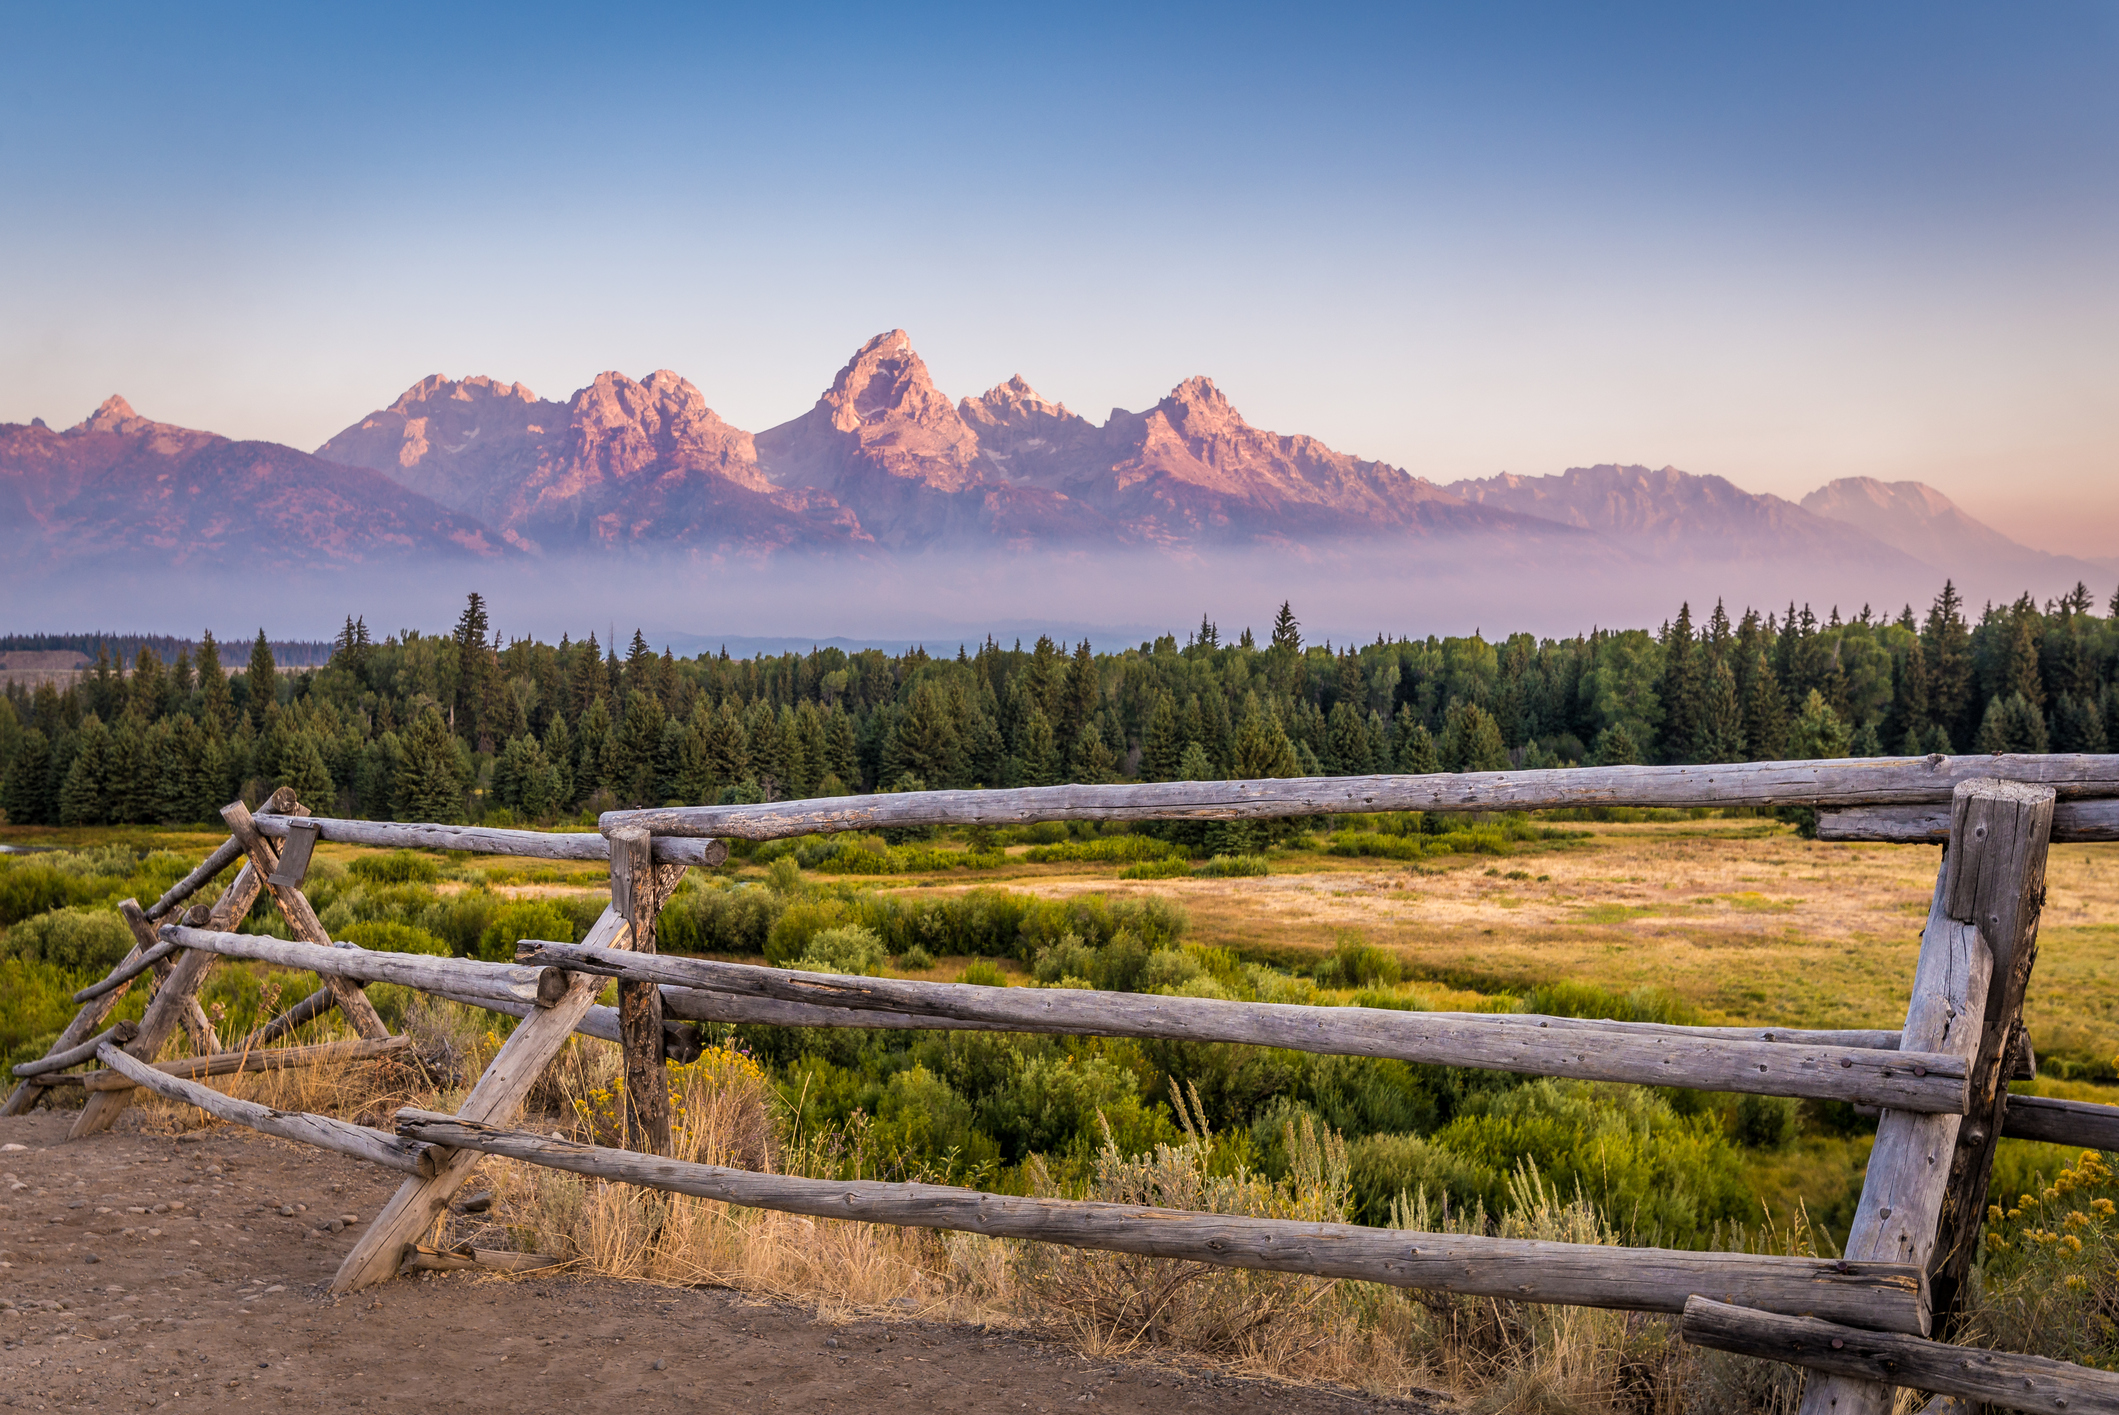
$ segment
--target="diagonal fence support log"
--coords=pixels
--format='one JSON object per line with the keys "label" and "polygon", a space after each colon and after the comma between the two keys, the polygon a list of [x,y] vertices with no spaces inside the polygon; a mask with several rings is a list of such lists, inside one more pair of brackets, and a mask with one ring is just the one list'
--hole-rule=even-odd
{"label": "diagonal fence support log", "polygon": [[[1967,1061],[1969,1075],[1989,1074],[1989,1085],[2002,1090],[2011,1050],[2011,1025],[2021,1010],[2022,982],[2010,993],[2010,969],[2028,978],[2028,960],[2013,902],[2041,892],[2054,797],[2052,788],[1982,779],[1958,784],[1953,800],[1953,822],[1923,939],[1902,1045],[1952,1051]],[[1881,1119],[1844,1255],[1852,1260],[1910,1262],[1929,1272],[1949,1257],[1949,1202],[1964,1185],[1965,1141],[1976,1134],[1988,1166],[2002,1116],[1998,1107],[1967,1124],[1965,1117],[1888,1111]],[[1806,1382],[1801,1415],[1889,1415],[1895,1398],[1892,1385],[1843,1373],[1828,1373]],[[1981,1168],[1976,1189],[1984,1205],[1986,1170]],[[1937,1314],[1947,1313],[1937,1284]]]}
{"label": "diagonal fence support log", "polygon": [[[536,1008],[515,1027],[458,1111],[461,1119],[495,1125],[513,1123],[532,1085],[595,1003],[598,987],[594,980],[577,975],[554,1005]],[[401,1187],[356,1243],[333,1279],[331,1290],[337,1294],[383,1282],[394,1276],[407,1246],[425,1234],[482,1157],[475,1151],[459,1151],[438,1159],[437,1172],[432,1178],[411,1180]],[[630,925],[615,909],[606,908],[584,942],[595,949],[624,949],[630,945]]]}
{"label": "diagonal fence support log", "polygon": [[1713,1293],[1761,1310],[1817,1313],[1910,1333],[1926,1327],[1925,1277],[1913,1266],[1723,1252],[1686,1252],[1415,1231],[1205,1213],[1105,1202],[1009,1196],[929,1183],[824,1180],[753,1172],[570,1142],[408,1108],[396,1113],[399,1134],[463,1152],[480,1151],[588,1176],[740,1205],[823,1218],[940,1229],[1272,1271],[1295,1272],[1467,1295],[1654,1311],[1682,1311],[1692,1293]]}
{"label": "diagonal fence support log", "polygon": [[[222,809],[221,813],[236,839],[243,843],[251,865],[263,878],[266,887],[297,938],[328,947],[331,941],[305,896],[296,885],[275,883],[271,877],[279,862],[273,846],[258,832],[247,807],[239,800]],[[389,1036],[388,1029],[356,983],[328,974],[324,980],[343,1016],[359,1035],[368,1039]]]}
{"label": "diagonal fence support log", "polygon": [[106,1045],[99,1054],[105,1065],[132,1084],[198,1108],[218,1117],[259,1131],[361,1159],[414,1176],[429,1176],[435,1169],[429,1146],[337,1119],[306,1112],[287,1112],[223,1094],[198,1082],[169,1075]]}
{"label": "diagonal fence support log", "polygon": [[[128,1055],[152,1063],[190,1007],[197,1006],[197,991],[218,957],[208,952],[193,950],[181,954],[159,986],[139,1024],[139,1034],[126,1048]],[[207,926],[220,931],[233,930],[248,912],[262,888],[262,873],[248,861],[209,911]],[[107,1129],[131,1102],[131,1090],[94,1092],[68,1132],[68,1139],[78,1139]],[[294,806],[293,793],[283,787],[270,799],[282,811]],[[116,999],[121,993],[111,993],[104,1001]]]}
{"label": "diagonal fence support log", "polygon": [[[156,969],[158,981],[175,965],[158,966],[162,959],[148,960],[164,946],[156,936],[154,927],[134,900],[128,899],[118,904],[119,913],[134,936],[139,957],[135,965],[145,964]],[[195,1052],[202,1055],[215,1053],[223,1050],[217,1032],[194,993],[184,1000],[180,1020]]]}

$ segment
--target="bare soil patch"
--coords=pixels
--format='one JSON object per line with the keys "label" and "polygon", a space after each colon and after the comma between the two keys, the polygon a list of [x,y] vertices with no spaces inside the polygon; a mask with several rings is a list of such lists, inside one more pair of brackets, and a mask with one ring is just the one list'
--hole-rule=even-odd
{"label": "bare soil patch", "polygon": [[1349,1391],[1233,1377],[1196,1364],[1147,1359],[1097,1360],[1020,1332],[919,1320],[917,1313],[820,1313],[722,1288],[691,1288],[572,1275],[424,1275],[335,1300],[324,1289],[358,1231],[396,1187],[396,1176],[360,1163],[221,1126],[174,1135],[134,1112],[113,1132],[66,1143],[70,1112],[0,1119],[0,1323],[0,1405],[37,1410],[257,1409],[335,1411],[408,1405],[475,1412],[622,1404],[632,1409],[996,1412],[1084,1409],[1165,1414],[1172,1410],[1318,1415],[1437,1410],[1445,1403],[1380,1399]]}

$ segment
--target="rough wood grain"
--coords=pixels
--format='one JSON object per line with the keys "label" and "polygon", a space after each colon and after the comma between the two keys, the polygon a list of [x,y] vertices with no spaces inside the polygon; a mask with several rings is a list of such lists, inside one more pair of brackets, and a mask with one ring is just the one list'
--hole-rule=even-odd
{"label": "rough wood grain", "polygon": [[[379,1039],[356,1039],[291,1048],[223,1052],[153,1063],[152,1069],[161,1074],[189,1080],[247,1072],[261,1072],[327,1064],[343,1064],[380,1059],[410,1050],[412,1040],[404,1036]],[[134,1086],[124,1073],[108,1070],[49,1077],[50,1084],[81,1087],[92,1093],[127,1091]]]}
{"label": "rough wood grain", "polygon": [[1908,1335],[1861,1329],[1812,1316],[1782,1315],[1700,1295],[1686,1302],[1680,1331],[1687,1342],[1753,1357],[1787,1362],[1867,1384],[1905,1386],[2005,1408],[2056,1415],[2119,1415],[2119,1375],[2034,1356],[1957,1346]]}
{"label": "rough wood grain", "polygon": [[286,1112],[229,1096],[196,1082],[169,1075],[106,1045],[100,1054],[104,1064],[136,1086],[197,1107],[217,1117],[268,1134],[322,1148],[413,1175],[430,1175],[435,1167],[428,1145],[332,1118],[305,1112]]}
{"label": "rough wood grain", "polygon": [[2060,1099],[2014,1095],[2007,1097],[2001,1130],[2003,1137],[2119,1152],[2119,1106]]}
{"label": "rough wood grain", "polygon": [[246,855],[241,843],[232,836],[206,857],[199,865],[171,887],[143,912],[150,921],[159,920],[229,866]]}
{"label": "rough wood grain", "polygon": [[[254,868],[264,877],[264,883],[297,939],[329,947],[332,942],[303,893],[294,885],[277,883],[273,878],[278,861],[275,850],[258,831],[247,807],[239,800],[223,808],[221,815],[235,837],[242,842]],[[373,1038],[389,1036],[388,1029],[356,983],[342,976],[329,973],[323,977],[341,1013],[360,1036]]]}
{"label": "rough wood grain", "polygon": [[[534,971],[529,979],[531,1012],[515,1027],[460,1108],[460,1117],[477,1123],[506,1124],[514,1120],[529,1089],[593,1005],[597,989],[588,977],[577,977],[569,996],[552,1007],[534,1007]],[[406,1182],[362,1235],[335,1275],[331,1290],[342,1293],[388,1280],[395,1272],[405,1247],[423,1235],[479,1161],[477,1152],[461,1151],[441,1162],[434,1177]],[[630,929],[624,917],[608,907],[590,931],[584,945],[592,949],[622,949],[630,944]]]}
{"label": "rough wood grain", "polygon": [[[663,1060],[663,1038],[660,991],[654,983],[623,979],[618,984],[618,1007],[625,1076],[625,1129],[628,1148],[666,1155],[671,1147],[668,1087]],[[655,953],[655,921],[661,902],[649,834],[636,828],[619,828],[610,835],[611,907],[630,922],[633,956]]]}
{"label": "rough wood grain", "polygon": [[1995,776],[2052,786],[2067,798],[2119,797],[2119,755],[1939,756],[1921,758],[1873,758],[1710,765],[1577,768],[1535,771],[1043,787],[977,791],[937,791],[733,806],[681,807],[603,813],[599,830],[638,825],[657,835],[765,840],[808,833],[918,826],[1014,825],[1051,820],[1185,820],[1256,819],[1324,813],[1399,811],[1507,811],[1592,806],[1826,806],[1946,802],[1958,780]]}
{"label": "rough wood grain", "polygon": [[1943,1054],[1806,1046],[1576,1027],[1541,1028],[1535,1019],[1478,1014],[1438,1015],[1349,1007],[1321,1007],[1034,988],[1000,988],[802,973],[691,958],[602,954],[574,945],[527,940],[518,946],[517,963],[558,966],[676,986],[840,1007],[1002,1023],[1015,1030],[1229,1042],[1565,1077],[1840,1100],[1922,1111],[1962,1111],[1963,1060]]}
{"label": "rough wood grain", "polygon": [[[1948,801],[1928,805],[1879,807],[1855,807],[1818,811],[1817,834],[1823,840],[1898,843],[1942,843],[1947,837],[1952,813]],[[2054,812],[2051,839],[2054,844],[2119,841],[2119,799],[2057,801]]]}
{"label": "rough wood grain", "polygon": [[[1953,797],[1952,847],[1945,858],[1948,911],[1953,918],[1976,924],[1994,957],[1994,982],[1989,991],[1978,1048],[1971,1066],[1968,1113],[1952,1156],[1933,1273],[1941,1333],[1954,1337],[1971,1262],[1983,1229],[1988,1185],[2005,1118],[2007,1081],[2016,1048],[2024,996],[2036,958],[2038,924],[2045,896],[2045,872],[2056,795],[2048,788],[2015,782],[1961,784]],[[1971,842],[1964,852],[1954,846],[1959,840]]]}
{"label": "rough wood grain", "polygon": [[[210,1054],[223,1050],[218,1034],[194,993],[183,999],[179,1020],[185,1031],[195,1054]],[[134,900],[128,899],[118,904],[119,913],[135,938],[136,951],[151,952],[161,947],[152,925]],[[156,959],[148,964],[156,971],[158,987],[173,964]]]}
{"label": "rough wood grain", "polygon": [[94,1058],[99,1047],[110,1041],[122,1045],[137,1035],[137,1025],[129,1021],[120,1021],[103,1032],[68,1050],[50,1054],[42,1059],[18,1064],[11,1069],[17,1077],[30,1077],[56,1073]]}
{"label": "rough wood grain", "polygon": [[1690,1293],[1743,1294],[1742,1301],[1771,1310],[1826,1312],[1902,1330],[1917,1330],[1925,1317],[1925,1282],[1913,1267],[1729,1253],[1696,1253],[1453,1235],[1207,1214],[1110,1203],[1014,1197],[930,1184],[802,1179],[699,1164],[552,1139],[414,1109],[397,1111],[399,1133],[447,1147],[492,1153],[572,1172],[748,1206],[822,1217],[952,1230],[1268,1270],[1317,1274],[1456,1293],[1640,1310],[1679,1311]]}
{"label": "rough wood grain", "polygon": [[538,968],[473,960],[367,950],[352,946],[325,945],[258,935],[165,924],[160,933],[186,950],[265,961],[289,968],[366,982],[390,982],[430,991],[452,989],[461,993],[501,995],[529,1003],[535,1002]]}
{"label": "rough wood grain", "polygon": [[[195,1006],[197,990],[218,957],[204,950],[188,950],[177,957],[168,976],[163,979],[140,1022],[140,1032],[126,1048],[129,1055],[152,1062],[191,1006]],[[207,920],[210,929],[230,930],[243,919],[262,888],[262,874],[248,860],[212,907]],[[92,1093],[69,1131],[68,1139],[78,1139],[108,1128],[130,1102],[131,1090]],[[282,787],[272,801],[286,810],[294,805],[293,794]],[[95,1005],[105,1005],[122,993],[112,993]]]}
{"label": "rough wood grain", "polygon": [[[606,839],[596,832],[549,833],[540,831],[309,817],[304,821],[319,828],[321,840],[386,848],[437,849],[535,858],[606,861],[610,855]],[[656,839],[655,858],[659,864],[715,866],[726,861],[726,842],[693,836]],[[292,818],[260,812],[254,819],[259,832],[275,838],[285,837]]]}

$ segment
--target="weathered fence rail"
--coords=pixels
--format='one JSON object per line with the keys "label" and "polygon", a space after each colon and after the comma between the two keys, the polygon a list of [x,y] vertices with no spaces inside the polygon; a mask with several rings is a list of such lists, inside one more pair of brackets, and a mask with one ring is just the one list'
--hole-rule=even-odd
{"label": "weathered fence rail", "polygon": [[[596,835],[315,819],[283,791],[257,816],[230,805],[230,839],[148,910],[124,906],[139,946],[102,982],[80,992],[81,1010],[43,1061],[23,1065],[7,1114],[54,1086],[90,1090],[76,1136],[108,1124],[134,1087],[187,1101],[224,1118],[402,1170],[408,1182],[359,1239],[332,1286],[346,1292],[410,1267],[482,1262],[418,1244],[483,1154],[743,1205],[1501,1297],[1683,1313],[1687,1337],[1814,1367],[1805,1415],[1859,1415],[1888,1408],[1894,1383],[2022,1409],[2119,1409],[2104,1374],[1919,1339],[1954,1323],[1999,1137],[2119,1146],[2119,1108],[2007,1095],[2007,1080],[2030,1064],[2019,1015],[2033,959],[2048,842],[2119,839],[2119,755],[1896,759],[949,792],[607,813]],[[1016,824],[1047,820],[1228,820],[1360,811],[1510,811],[1595,806],[1811,806],[1824,838],[1946,844],[1904,1026],[1894,1032],[1688,1027],[1510,1014],[1420,1013],[820,975],[656,954],[655,919],[686,866],[720,863],[728,840],[900,826]],[[698,1054],[697,1022],[1011,1031],[1223,1042],[1580,1078],[1848,1101],[1881,1109],[1878,1135],[1844,1261],[1535,1243],[1000,1196],[941,1186],[816,1181],[671,1161],[661,1065]],[[316,841],[610,862],[613,901],[582,944],[522,940],[515,964],[371,952],[329,939],[298,887]],[[360,986],[391,982],[521,1019],[455,1116],[400,1111],[398,1136],[234,1100],[198,1083],[199,1075],[391,1054]],[[627,1150],[586,1146],[510,1128],[533,1081],[571,1035],[610,1039],[625,1053]],[[327,985],[226,1053],[197,1009],[196,986],[221,955],[315,971]],[[359,1042],[265,1050],[261,1044],[334,1007],[369,1037]],[[132,980],[153,972],[160,984],[142,1022],[96,1033]],[[244,864],[206,917],[152,927],[239,858]],[[260,891],[269,891],[296,940],[232,931]],[[203,1056],[157,1064],[153,1056],[180,1024]],[[617,1009],[594,1002],[606,979],[619,983]],[[66,1068],[98,1057],[107,1069],[82,1075]]]}

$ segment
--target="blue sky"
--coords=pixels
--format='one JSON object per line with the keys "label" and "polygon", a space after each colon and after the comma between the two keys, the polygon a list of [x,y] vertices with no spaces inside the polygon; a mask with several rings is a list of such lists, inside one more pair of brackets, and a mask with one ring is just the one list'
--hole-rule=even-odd
{"label": "blue sky", "polygon": [[802,411],[861,340],[903,326],[949,393],[973,394],[1015,373],[1087,415],[1148,404],[1190,373],[1213,375],[1250,419],[1440,479],[1616,460],[1671,464],[1794,496],[1840,474],[1924,479],[2033,544],[2086,555],[2119,551],[2119,5],[958,7],[5,7],[0,66],[0,420],[72,423],[114,390],[150,417],[312,447],[428,372],[492,374],[561,398],[602,370],[677,369],[735,424],[758,430]]}

